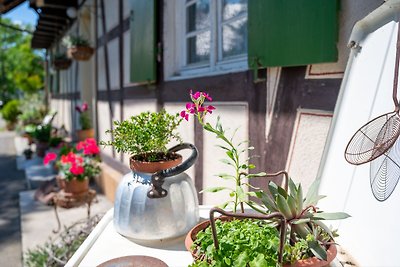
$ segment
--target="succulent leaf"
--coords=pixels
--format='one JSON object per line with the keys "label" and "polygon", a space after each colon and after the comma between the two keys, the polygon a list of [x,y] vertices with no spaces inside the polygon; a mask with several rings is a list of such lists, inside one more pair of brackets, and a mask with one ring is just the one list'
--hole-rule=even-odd
{"label": "succulent leaf", "polygon": [[282,195],[278,194],[276,198],[276,202],[277,206],[278,207],[280,212],[284,215],[287,220],[291,219],[292,217],[291,211],[288,204],[286,200]]}
{"label": "succulent leaf", "polygon": [[308,241],[308,245],[312,253],[318,258],[322,260],[327,260],[327,253],[325,249],[317,242],[319,241],[314,240],[312,241]]}
{"label": "succulent leaf", "polygon": [[345,219],[352,216],[344,212],[336,212],[330,213],[324,212],[320,212],[318,213],[314,213],[313,215],[313,219],[318,220],[334,220]]}

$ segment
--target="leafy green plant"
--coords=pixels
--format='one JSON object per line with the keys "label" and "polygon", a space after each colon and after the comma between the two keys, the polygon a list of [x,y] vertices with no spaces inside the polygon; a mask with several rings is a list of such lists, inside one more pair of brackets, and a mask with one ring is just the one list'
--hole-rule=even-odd
{"label": "leafy green plant", "polygon": [[226,131],[220,122],[219,116],[215,126],[205,122],[204,119],[207,114],[211,114],[215,107],[204,104],[206,100],[211,101],[213,100],[207,93],[201,92],[195,92],[194,94],[190,93],[191,103],[186,103],[186,109],[180,113],[181,117],[188,121],[189,115],[194,115],[206,131],[210,132],[216,136],[216,138],[222,141],[224,145],[218,145],[218,147],[224,150],[227,158],[219,160],[223,163],[228,165],[233,169],[233,173],[221,173],[216,175],[225,180],[231,180],[235,182],[235,187],[218,186],[204,189],[202,192],[211,192],[228,191],[232,199],[218,206],[224,208],[230,204],[233,204],[233,211],[236,212],[239,206],[244,213],[244,203],[252,202],[248,198],[249,193],[244,190],[244,186],[251,186],[246,181],[251,178],[265,176],[266,172],[251,174],[247,172],[251,169],[255,169],[254,165],[249,163],[249,157],[245,160],[241,160],[242,155],[249,150],[255,149],[252,147],[248,147],[248,141],[237,143],[233,141],[234,135],[229,139],[226,135]]}
{"label": "leafy green plant", "polygon": [[50,267],[58,267],[65,266],[67,262],[81,245],[93,229],[98,223],[102,217],[102,215],[96,215],[87,220],[81,220],[65,228],[57,237],[50,239],[43,245],[39,245],[25,252],[24,259],[24,266],[33,267],[43,266]]}
{"label": "leafy green plant", "polygon": [[48,124],[44,125],[37,125],[32,135],[34,139],[40,142],[49,142],[51,136],[51,132],[52,128],[51,124]]}
{"label": "leafy green plant", "polygon": [[62,43],[62,44],[68,48],[70,48],[74,46],[90,46],[90,43],[88,39],[80,35],[75,36],[71,35],[63,38]]}
{"label": "leafy green plant", "polygon": [[244,220],[235,220],[222,222],[216,219],[216,225],[219,243],[219,250],[215,249],[210,227],[206,228],[205,231],[199,232],[192,248],[197,249],[197,254],[203,257],[190,266],[192,267],[215,266],[223,267],[234,266],[276,266],[277,260],[277,254],[279,243],[279,234],[276,228],[271,224],[261,220],[242,219]]}
{"label": "leafy green plant", "polygon": [[18,115],[21,114],[20,107],[19,109],[20,104],[19,100],[13,99],[15,100],[11,100],[5,104],[1,111],[2,116],[4,120],[10,123],[16,123],[17,121]]}
{"label": "leafy green plant", "polygon": [[179,114],[173,115],[169,114],[164,109],[159,112],[143,112],[138,115],[130,117],[130,120],[118,121],[114,121],[115,129],[113,130],[107,130],[106,133],[114,135],[114,140],[110,141],[101,141],[100,144],[106,146],[112,146],[119,152],[129,153],[134,159],[144,161],[157,161],[166,159],[167,155],[167,145],[171,140],[182,141],[176,130],[182,119],[179,118]]}
{"label": "leafy green plant", "polygon": [[[301,253],[297,252],[296,260],[306,257],[315,256],[320,259],[326,260],[327,256],[326,250],[329,245],[333,243],[333,240],[336,234],[329,229],[322,221],[325,220],[333,220],[344,219],[350,217],[347,213],[341,212],[328,213],[320,210],[317,206],[318,201],[326,196],[318,195],[318,191],[320,180],[315,180],[313,184],[311,185],[305,198],[303,196],[302,184],[296,185],[292,179],[288,177],[288,190],[271,181],[268,186],[269,192],[259,191],[255,193],[260,199],[264,205],[264,210],[256,208],[260,213],[268,214],[271,212],[279,212],[285,216],[290,239],[289,245],[298,250],[306,240],[307,246]],[[291,262],[296,259],[290,258]],[[297,245],[298,241],[302,243]]]}
{"label": "leafy green plant", "polygon": [[25,93],[23,99],[20,100],[20,107],[22,113],[18,116],[18,120],[21,122],[22,126],[26,126],[31,124],[36,125],[40,124],[45,116],[47,112],[46,107],[44,103],[44,95],[41,93],[33,93],[29,94]]}
{"label": "leafy green plant", "polygon": [[92,128],[92,125],[91,120],[89,116],[89,108],[87,102],[85,102],[81,104],[83,105],[77,105],[75,108],[76,112],[77,110],[79,114],[79,120],[81,127],[82,130],[87,130]]}

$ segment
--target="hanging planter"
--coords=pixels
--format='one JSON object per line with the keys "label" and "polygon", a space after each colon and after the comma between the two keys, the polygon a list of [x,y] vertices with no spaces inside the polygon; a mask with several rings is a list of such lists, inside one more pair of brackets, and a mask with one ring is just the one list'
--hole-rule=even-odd
{"label": "hanging planter", "polygon": [[63,43],[68,49],[67,54],[68,52],[68,57],[79,61],[86,61],[90,59],[94,52],[94,48],[91,47],[90,44],[89,40],[81,36],[68,36],[63,39]]}
{"label": "hanging planter", "polygon": [[58,54],[54,55],[54,58],[52,62],[52,65],[55,70],[64,70],[68,69],[71,65],[72,63],[71,59],[69,59],[65,53],[56,53]]}
{"label": "hanging planter", "polygon": [[68,55],[69,57],[79,61],[87,61],[90,59],[94,52],[94,50],[92,47],[88,46],[74,46],[68,49]]}

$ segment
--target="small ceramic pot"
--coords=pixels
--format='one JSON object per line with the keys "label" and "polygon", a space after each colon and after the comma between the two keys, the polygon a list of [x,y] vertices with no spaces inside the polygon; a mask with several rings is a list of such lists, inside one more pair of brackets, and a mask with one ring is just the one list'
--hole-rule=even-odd
{"label": "small ceramic pot", "polygon": [[68,181],[64,179],[61,179],[60,185],[62,185],[60,187],[64,189],[64,192],[74,194],[81,194],[87,192],[89,189],[89,179],[87,179],[87,178],[82,181],[75,179]]}

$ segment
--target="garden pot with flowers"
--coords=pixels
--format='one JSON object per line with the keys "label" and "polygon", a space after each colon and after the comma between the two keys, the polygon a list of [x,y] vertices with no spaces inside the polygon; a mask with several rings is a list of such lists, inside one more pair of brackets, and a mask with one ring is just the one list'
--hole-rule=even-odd
{"label": "garden pot with flowers", "polygon": [[[241,162],[240,154],[253,147],[243,147],[247,142],[234,143],[233,138],[226,138],[226,132],[218,119],[215,127],[204,121],[206,115],[212,111],[214,107],[205,105],[205,101],[212,99],[208,94],[202,92],[190,93],[192,102],[187,104],[185,109],[180,115],[188,121],[190,115],[194,115],[206,131],[210,132],[223,142],[219,147],[225,150],[227,158],[223,162],[233,167],[233,174],[222,173],[217,175],[221,179],[233,180],[235,184],[234,188],[224,187],[217,187],[205,189],[204,191],[215,192],[225,190],[231,195],[231,200],[210,211],[210,220],[196,226],[186,235],[185,245],[196,261],[190,266],[320,266],[328,265],[336,255],[336,248],[334,242],[335,232],[330,230],[322,221],[327,220],[348,218],[348,214],[342,212],[334,213],[326,213],[319,210],[316,203],[323,197],[317,194],[319,180],[315,181],[304,199],[301,184],[296,185],[285,171],[269,175],[264,172],[252,174],[248,171],[255,167],[246,160]],[[243,187],[248,184],[246,180],[258,177],[269,177],[283,174],[286,181],[284,188],[272,182],[269,183],[268,192],[254,186],[252,192],[246,192]],[[227,216],[217,220],[213,217],[216,212]],[[245,212],[244,204],[252,208],[252,212]],[[258,203],[250,199],[249,196],[259,198]],[[231,210],[226,212],[227,207]]]}
{"label": "garden pot with flowers", "polygon": [[83,102],[83,104],[81,105],[77,105],[75,108],[76,110],[79,114],[79,121],[81,129],[76,131],[78,141],[82,141],[88,138],[94,138],[94,131],[89,114],[88,106],[87,102]]}
{"label": "garden pot with flowers", "polygon": [[60,186],[66,193],[77,194],[81,194],[87,192],[89,188],[89,179],[96,176],[100,173],[100,169],[99,165],[100,159],[99,155],[100,151],[95,140],[91,138],[85,140],[80,142],[74,147],[68,151],[63,150],[61,155],[52,152],[45,154],[44,163],[46,165],[54,161],[57,167]]}
{"label": "garden pot with flowers", "polygon": [[[176,114],[169,114],[164,109],[159,112],[143,112],[139,115],[133,116],[128,120],[114,122],[115,128],[106,132],[113,134],[113,140],[100,143],[112,146],[118,151],[130,154],[130,167],[132,171],[123,177],[117,189],[114,206],[114,225],[119,234],[138,240],[157,240],[175,237],[186,234],[199,220],[197,194],[191,178],[184,172],[195,163],[198,153],[196,148],[192,144],[182,143],[179,135],[176,130],[182,119]],[[192,153],[184,160],[177,152],[183,149],[188,149]],[[173,140],[181,143],[167,150],[167,146]]]}

